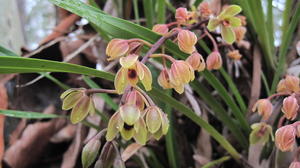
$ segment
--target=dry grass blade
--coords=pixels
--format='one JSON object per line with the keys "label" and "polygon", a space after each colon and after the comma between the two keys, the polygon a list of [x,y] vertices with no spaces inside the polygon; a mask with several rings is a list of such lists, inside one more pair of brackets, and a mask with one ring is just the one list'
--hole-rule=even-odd
{"label": "dry grass blade", "polygon": [[125,162],[139,150],[142,146],[142,145],[135,143],[133,143],[128,146],[126,148],[121,155],[122,160]]}

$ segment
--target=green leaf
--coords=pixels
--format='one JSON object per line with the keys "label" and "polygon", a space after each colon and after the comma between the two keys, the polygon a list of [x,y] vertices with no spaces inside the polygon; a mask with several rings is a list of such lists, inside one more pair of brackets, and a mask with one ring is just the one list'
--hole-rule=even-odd
{"label": "green leaf", "polygon": [[74,64],[64,63],[56,61],[45,60],[32,58],[15,57],[5,56],[0,56],[0,73],[25,73],[46,72],[64,72],[81,74],[93,76],[109,80],[113,80],[113,76],[111,73],[105,72],[90,68]]}
{"label": "green leaf", "polygon": [[233,99],[227,92],[227,91],[219,80],[209,71],[206,70],[201,73],[203,73],[206,80],[217,90],[219,94],[223,99],[227,105],[231,108],[234,115],[238,120],[240,123],[243,130],[247,132],[246,133],[247,135],[250,131],[250,128],[247,121],[245,117],[239,108],[236,104]]}
{"label": "green leaf", "polygon": [[195,0],[194,5],[195,7],[199,7],[197,6],[204,0]]}
{"label": "green leaf", "polygon": [[165,19],[166,13],[166,5],[165,0],[157,0],[157,23],[161,24],[165,23],[166,17]]}
{"label": "green leaf", "polygon": [[271,94],[275,92],[276,91],[276,87],[280,79],[280,77],[284,71],[285,66],[286,62],[286,55],[287,53],[293,38],[293,34],[297,27],[299,23],[300,19],[300,3],[299,1],[296,7],[295,7],[296,9],[295,14],[294,14],[290,23],[288,27],[285,31],[282,36],[283,36],[279,53],[279,63],[276,69],[271,88]]}
{"label": "green leaf", "polygon": [[204,120],[196,115],[192,110],[180,102],[173,98],[167,95],[155,88],[153,88],[152,91],[148,92],[151,95],[157,99],[157,100],[162,101],[168,104],[175,109],[181,112],[182,113],[197,124],[198,125],[207,131],[216,141],[220,143],[221,146],[229,152],[232,156],[234,158],[238,160],[240,157],[240,155],[228,141],[212,126]]}
{"label": "green leaf", "polygon": [[56,118],[63,117],[58,115],[52,114],[47,114],[36,112],[21,111],[13,110],[0,110],[0,114],[10,117],[18,118],[33,119],[43,119],[52,118]]}
{"label": "green leaf", "polygon": [[140,24],[139,9],[138,4],[138,0],[133,0],[133,6],[135,19],[138,25],[139,24]]}
{"label": "green leaf", "polygon": [[16,56],[20,56],[19,55],[7,49],[0,45],[0,55]]}
{"label": "green leaf", "polygon": [[215,167],[217,165],[229,160],[230,159],[232,158],[228,156],[225,156],[221,158],[210,162],[206,164],[203,166],[201,167],[204,168],[208,168]]}
{"label": "green leaf", "polygon": [[146,20],[146,24],[148,28],[152,28],[153,26],[154,20],[153,22],[154,17],[153,12],[153,0],[143,0],[144,13]]}
{"label": "green leaf", "polygon": [[[147,41],[151,43],[155,43],[161,36],[155,33],[151,30],[141,26],[125,20],[107,15],[98,9],[91,6],[85,4],[80,1],[72,0],[49,0],[56,5],[72,12],[80,16],[85,18],[107,33],[115,38],[122,38],[126,39],[131,38],[140,38]],[[166,49],[174,55],[178,57],[186,56],[188,55],[179,50],[176,44],[171,41],[170,39],[165,42]]]}
{"label": "green leaf", "polygon": [[218,101],[216,101],[215,97],[211,95],[211,94],[205,86],[199,82],[197,81],[193,81],[190,85],[201,98],[202,100],[206,102],[206,103],[213,111],[215,115],[214,116],[218,119],[230,130],[232,134],[236,139],[240,145],[246,149],[248,148],[248,141],[244,134],[242,133],[241,129],[236,122],[236,120],[232,118]]}

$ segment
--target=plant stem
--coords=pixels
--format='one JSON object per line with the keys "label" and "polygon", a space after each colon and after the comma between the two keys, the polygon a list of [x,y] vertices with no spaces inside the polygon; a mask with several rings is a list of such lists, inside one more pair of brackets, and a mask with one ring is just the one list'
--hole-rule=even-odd
{"label": "plant stem", "polygon": [[96,93],[106,93],[113,94],[117,94],[117,91],[116,90],[104,89],[88,89],[84,92],[88,95]]}

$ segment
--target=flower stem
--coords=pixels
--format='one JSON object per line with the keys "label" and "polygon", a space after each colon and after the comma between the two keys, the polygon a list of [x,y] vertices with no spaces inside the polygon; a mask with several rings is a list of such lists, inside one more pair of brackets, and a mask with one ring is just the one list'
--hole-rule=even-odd
{"label": "flower stem", "polygon": [[104,89],[88,89],[84,92],[88,95],[96,93],[104,93],[113,94],[117,94],[117,91],[116,90]]}

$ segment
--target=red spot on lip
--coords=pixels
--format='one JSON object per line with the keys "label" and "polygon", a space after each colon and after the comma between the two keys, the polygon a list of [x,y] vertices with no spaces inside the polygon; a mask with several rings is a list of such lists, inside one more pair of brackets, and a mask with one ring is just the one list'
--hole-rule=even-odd
{"label": "red spot on lip", "polygon": [[129,69],[128,72],[128,77],[132,79],[136,78],[137,77],[137,73],[136,70],[132,69]]}
{"label": "red spot on lip", "polygon": [[223,23],[223,25],[227,27],[228,26],[230,26],[230,22],[228,20],[224,20]]}

